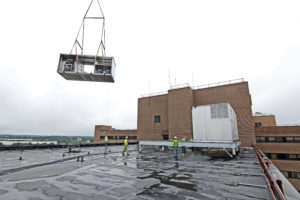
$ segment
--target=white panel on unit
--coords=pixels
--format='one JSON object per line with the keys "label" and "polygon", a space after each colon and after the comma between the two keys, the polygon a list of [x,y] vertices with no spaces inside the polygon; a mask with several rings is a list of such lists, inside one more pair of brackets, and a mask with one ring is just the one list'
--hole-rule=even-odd
{"label": "white panel on unit", "polygon": [[233,109],[229,103],[222,103],[218,104],[204,105],[201,106],[193,107],[192,111],[193,129],[193,137],[194,141],[204,142],[209,141],[234,141],[239,140],[238,135],[238,129],[237,124],[236,115]]}

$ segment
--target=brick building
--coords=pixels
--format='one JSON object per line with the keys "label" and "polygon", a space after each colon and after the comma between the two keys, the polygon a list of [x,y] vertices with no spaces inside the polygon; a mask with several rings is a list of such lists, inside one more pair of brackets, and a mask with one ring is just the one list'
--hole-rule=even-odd
{"label": "brick building", "polygon": [[254,120],[256,123],[255,131],[257,144],[260,148],[265,154],[288,179],[292,183],[296,189],[300,192],[300,126],[276,126],[276,121],[274,115],[261,115],[257,116],[254,116]]}
{"label": "brick building", "polygon": [[255,141],[254,124],[252,114],[251,101],[251,97],[249,93],[248,83],[242,80],[237,83],[228,82],[207,87],[208,88],[192,88],[188,86],[180,88],[169,89],[166,93],[150,95],[138,99],[138,135],[140,140],[161,140],[171,138],[176,136],[180,139],[183,137],[192,138],[193,134],[192,115],[192,107],[194,106],[223,103],[229,103],[235,111],[237,117],[238,131],[242,146],[251,146]]}
{"label": "brick building", "polygon": [[253,120],[255,124],[255,127],[266,126],[276,126],[276,122],[275,115],[267,115],[260,113],[256,112],[254,116],[253,115]]}
{"label": "brick building", "polygon": [[122,130],[114,129],[110,126],[102,125],[96,125],[95,128],[94,139],[94,143],[98,144],[102,144],[106,142],[104,140],[107,135],[109,140],[108,143],[113,144],[121,144],[123,143],[126,136],[128,136],[128,142],[131,143],[137,143],[138,141],[137,134],[137,130]]}

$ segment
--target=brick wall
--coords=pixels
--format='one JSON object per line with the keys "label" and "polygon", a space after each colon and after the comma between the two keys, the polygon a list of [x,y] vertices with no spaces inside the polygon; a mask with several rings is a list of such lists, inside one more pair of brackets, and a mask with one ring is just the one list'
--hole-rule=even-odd
{"label": "brick wall", "polygon": [[[101,136],[114,136],[112,137],[119,136],[137,136],[137,130],[116,130],[111,128],[113,127],[109,126],[97,125],[96,127],[95,125],[94,143],[98,144],[102,144],[105,143],[104,139],[100,139]],[[122,139],[109,139],[109,143],[123,143],[124,140]],[[134,140],[129,139],[128,141],[129,143],[133,142],[137,142],[139,140]],[[138,137],[136,138],[138,139]]]}
{"label": "brick wall", "polygon": [[269,115],[265,116],[253,116],[254,123],[256,123],[260,122],[261,124],[261,126],[276,126],[276,122],[275,115]]}
{"label": "brick wall", "polygon": [[270,126],[268,127],[256,127],[255,130],[255,135],[258,136],[300,136],[300,126]]}
{"label": "brick wall", "polygon": [[[162,140],[163,138],[162,134],[164,131],[168,131],[168,95],[159,95],[161,96],[156,96],[148,98],[139,98],[138,101],[138,126],[137,124],[139,138],[142,138],[142,140]],[[160,123],[154,123],[154,117],[156,116],[160,116]]]}
{"label": "brick wall", "polygon": [[187,87],[187,88],[176,89],[168,91],[168,111],[169,119],[168,123],[169,131],[169,137],[172,138],[175,136],[177,136],[179,140],[183,137],[190,138],[192,138],[193,133],[192,122],[192,116],[193,96],[193,92],[191,88]]}
{"label": "brick wall", "polygon": [[194,106],[202,105],[222,103],[226,103],[226,102],[230,103],[236,114],[237,120],[239,137],[243,146],[251,146],[255,141],[254,124],[252,116],[252,111],[251,104],[252,106],[251,98],[249,93],[248,82],[244,82],[242,83],[234,84],[217,87],[195,90],[194,91]]}

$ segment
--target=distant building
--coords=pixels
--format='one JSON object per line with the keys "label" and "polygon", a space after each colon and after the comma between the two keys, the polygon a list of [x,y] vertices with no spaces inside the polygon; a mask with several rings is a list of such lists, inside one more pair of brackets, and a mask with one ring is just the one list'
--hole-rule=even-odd
{"label": "distant building", "polygon": [[26,144],[33,144],[31,145],[38,144],[57,144],[57,141],[40,141],[29,139],[1,139],[0,137],[0,143],[3,145],[9,145]]}
{"label": "distant building", "polygon": [[266,126],[276,126],[276,122],[275,115],[269,114],[264,114],[257,112],[256,112],[253,117],[254,123],[255,123],[255,127]]}
{"label": "distant building", "polygon": [[[260,148],[265,154],[294,186],[300,193],[300,126],[276,126],[276,121],[274,115],[264,115],[256,116],[255,114],[254,118],[255,124],[255,128],[256,140],[257,144]],[[259,126],[256,125],[259,124]]]}
{"label": "distant building", "polygon": [[102,125],[97,125],[95,126],[94,143],[97,144],[104,144],[105,142],[105,136],[108,136],[109,141],[108,142],[108,143],[113,144],[121,144],[123,143],[126,136],[128,137],[128,142],[131,143],[138,143],[137,130],[119,130],[115,129],[110,126]]}

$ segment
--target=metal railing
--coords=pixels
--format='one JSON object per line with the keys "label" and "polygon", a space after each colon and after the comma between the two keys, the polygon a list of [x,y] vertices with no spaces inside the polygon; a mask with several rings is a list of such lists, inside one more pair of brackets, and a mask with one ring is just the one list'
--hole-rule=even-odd
{"label": "metal railing", "polygon": [[190,87],[188,83],[182,83],[184,84],[174,85],[172,86],[171,84],[170,89],[178,89],[183,88]]}
{"label": "metal railing", "polygon": [[270,161],[269,160],[259,148],[255,145],[253,145],[253,149],[255,150],[257,157],[259,161],[260,166],[265,177],[265,179],[267,183],[267,185],[273,199],[276,200],[286,200],[286,199],[283,192],[282,185],[282,181],[279,179],[275,180],[274,176],[272,174],[270,168],[269,170],[269,165]]}
{"label": "metal railing", "polygon": [[245,82],[244,78],[242,78],[238,79],[231,80],[220,82],[209,84],[202,85],[198,86],[194,86],[193,89],[194,90],[198,89],[202,89],[206,88],[215,87],[227,85],[239,83]]}
{"label": "metal railing", "polygon": [[154,93],[144,94],[140,96],[142,98],[155,96],[164,95],[168,94],[168,91],[164,91],[162,92],[158,92]]}
{"label": "metal railing", "polygon": [[[177,89],[189,87],[194,90],[208,88],[221,86],[233,84],[245,82],[244,78],[239,78],[241,79],[236,79],[220,82],[208,84],[198,86],[194,86],[192,87],[187,83],[176,85],[170,86],[170,90],[175,89]],[[158,92],[154,93],[144,94],[140,96],[142,98],[156,96],[168,94],[168,91],[164,91],[162,92]]]}

